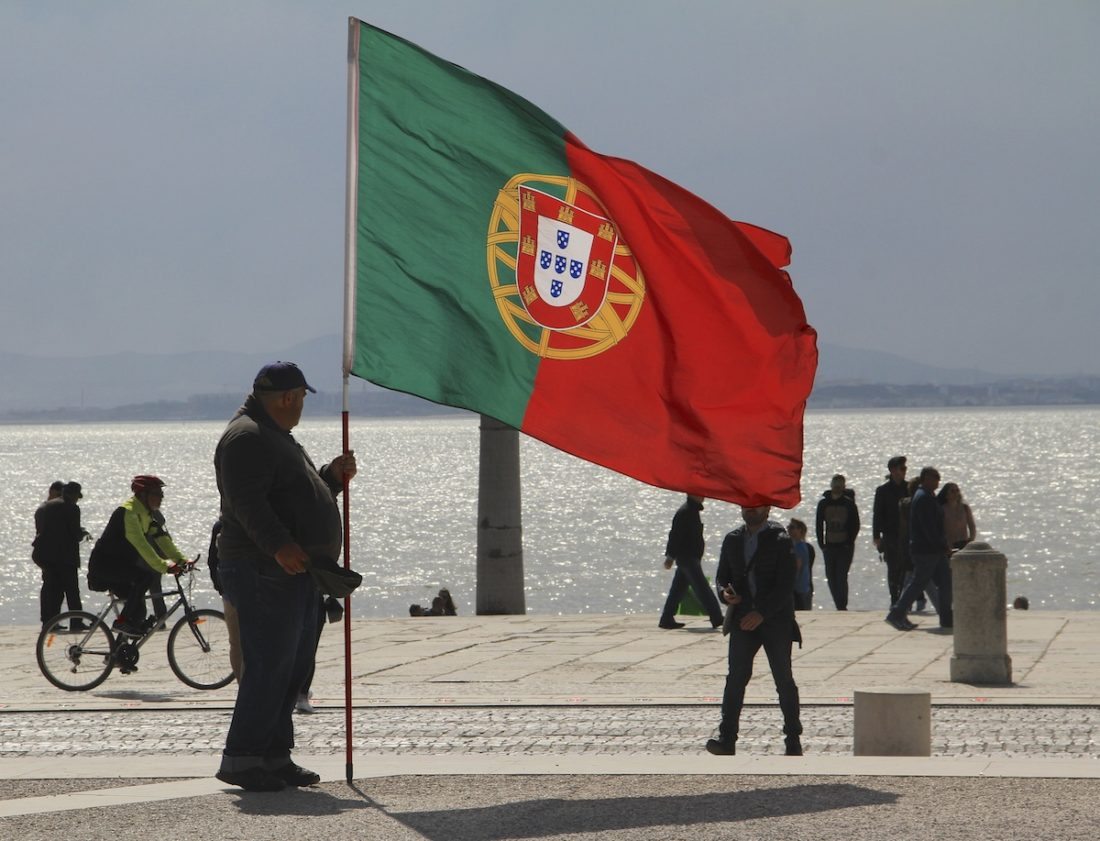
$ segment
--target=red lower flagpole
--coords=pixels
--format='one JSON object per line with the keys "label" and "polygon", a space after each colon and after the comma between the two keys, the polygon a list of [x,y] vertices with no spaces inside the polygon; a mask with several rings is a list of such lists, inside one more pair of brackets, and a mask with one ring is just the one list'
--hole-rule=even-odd
{"label": "red lower flagpole", "polygon": [[[346,781],[350,784],[353,778],[352,718],[351,659],[351,594],[345,597],[344,612],[345,693],[346,764]],[[345,475],[343,491],[343,510],[344,568],[350,568],[350,508],[349,479]],[[348,380],[346,375],[344,381],[344,402],[342,414],[342,439],[343,451],[346,456],[350,451],[349,414],[348,407]]]}

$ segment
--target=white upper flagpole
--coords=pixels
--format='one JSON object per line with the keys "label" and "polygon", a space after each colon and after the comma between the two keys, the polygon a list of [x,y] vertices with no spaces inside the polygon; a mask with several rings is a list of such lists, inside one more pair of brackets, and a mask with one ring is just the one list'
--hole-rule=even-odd
{"label": "white upper flagpole", "polygon": [[[347,161],[345,215],[345,269],[342,432],[344,454],[350,452],[349,417],[349,379],[354,359],[355,335],[357,206],[358,172],[358,118],[360,25],[358,20],[352,16],[349,20],[346,157]],[[353,780],[351,661],[351,595],[345,598],[344,623],[345,675],[346,780],[350,785]],[[344,566],[350,568],[350,508],[349,481],[344,479],[343,498]]]}

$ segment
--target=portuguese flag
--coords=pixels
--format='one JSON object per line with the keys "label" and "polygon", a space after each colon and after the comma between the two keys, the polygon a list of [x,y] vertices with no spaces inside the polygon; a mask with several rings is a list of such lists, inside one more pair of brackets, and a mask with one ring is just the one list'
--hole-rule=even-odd
{"label": "portuguese flag", "polygon": [[392,35],[352,18],[349,44],[348,233],[344,371],[379,385],[486,414],[567,452],[656,486],[749,505],[795,506],[799,500],[804,410],[816,369],[816,338],[785,270],[791,249],[783,236],[731,220],[695,195],[632,162],[595,153],[530,101]]}

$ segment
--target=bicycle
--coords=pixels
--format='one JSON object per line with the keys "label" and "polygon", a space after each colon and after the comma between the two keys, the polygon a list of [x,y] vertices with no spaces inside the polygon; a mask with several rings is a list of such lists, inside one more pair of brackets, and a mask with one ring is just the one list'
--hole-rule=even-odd
{"label": "bicycle", "polygon": [[[175,574],[176,590],[147,594],[146,598],[179,596],[175,603],[138,638],[116,634],[106,620],[113,613],[117,618],[124,600],[109,592],[109,601],[97,615],[86,611],[66,611],[52,618],[39,634],[36,647],[38,665],[44,676],[55,686],[66,691],[86,691],[101,685],[116,667],[125,675],[136,669],[141,649],[153,634],[167,626],[167,620],[182,607],[183,615],[170,630],[167,643],[168,662],[175,675],[186,685],[200,690],[216,689],[228,685],[234,677],[229,664],[229,633],[223,612],[212,609],[195,609],[188,595],[193,587],[195,562],[190,562]],[[187,574],[186,592],[181,578]]]}

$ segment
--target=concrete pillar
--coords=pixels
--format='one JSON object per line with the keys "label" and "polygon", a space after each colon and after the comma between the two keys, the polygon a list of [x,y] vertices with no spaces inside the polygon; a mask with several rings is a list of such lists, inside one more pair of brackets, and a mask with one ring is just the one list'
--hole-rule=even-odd
{"label": "concrete pillar", "polygon": [[854,756],[931,756],[931,692],[907,689],[871,689],[854,691]]}
{"label": "concrete pillar", "polygon": [[1008,685],[1012,683],[1011,659],[1007,652],[1006,595],[1006,557],[985,543],[973,542],[951,557],[954,625],[954,654],[950,662],[950,681],[978,684]]}
{"label": "concrete pillar", "polygon": [[525,614],[519,445],[519,431],[489,417],[481,415],[480,434],[476,587],[476,611],[478,615],[497,614]]}

